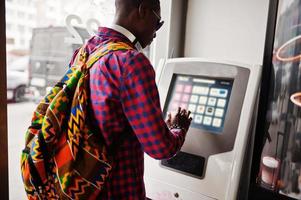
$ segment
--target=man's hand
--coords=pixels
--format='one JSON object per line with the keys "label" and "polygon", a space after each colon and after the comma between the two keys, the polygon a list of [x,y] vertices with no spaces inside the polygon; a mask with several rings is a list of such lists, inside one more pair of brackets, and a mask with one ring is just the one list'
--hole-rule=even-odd
{"label": "man's hand", "polygon": [[181,109],[179,106],[177,114],[174,116],[172,116],[169,112],[168,117],[168,118],[166,122],[169,129],[176,128],[181,129],[186,133],[188,131],[192,118],[190,117],[189,116],[191,112],[189,110],[188,113],[185,109]]}

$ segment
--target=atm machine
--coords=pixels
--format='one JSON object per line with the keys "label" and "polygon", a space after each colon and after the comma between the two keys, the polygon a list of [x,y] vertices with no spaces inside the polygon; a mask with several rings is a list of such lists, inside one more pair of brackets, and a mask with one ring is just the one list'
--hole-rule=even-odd
{"label": "atm machine", "polygon": [[246,149],[250,147],[249,140],[251,122],[255,107],[261,75],[261,67],[227,62],[220,62],[190,58],[177,58],[161,61],[157,70],[157,80],[161,103],[165,117],[167,113],[176,111],[179,106],[190,110],[193,118],[183,146],[176,156],[170,159],[161,161],[145,156],[145,177],[146,197],[155,200],[203,200],[220,199],[235,200],[237,195]]}

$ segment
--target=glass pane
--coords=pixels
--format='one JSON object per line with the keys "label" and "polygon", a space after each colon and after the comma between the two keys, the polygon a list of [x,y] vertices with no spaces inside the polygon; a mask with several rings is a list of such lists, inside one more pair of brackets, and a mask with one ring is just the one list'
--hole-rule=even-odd
{"label": "glass pane", "polygon": [[112,23],[114,15],[115,5],[115,0],[89,0],[85,1],[77,0],[70,1],[54,0],[6,0],[6,24],[7,68],[7,82],[8,88],[7,92],[8,104],[8,129],[9,151],[9,193],[10,199],[15,200],[26,199],[25,193],[21,177],[20,162],[21,153],[24,148],[25,131],[29,125],[34,110],[38,103],[36,103],[46,91],[48,86],[53,86],[54,83],[59,80],[67,69],[71,57],[75,49],[81,46],[87,38],[94,34],[98,26],[104,26]]}
{"label": "glass pane", "polygon": [[269,108],[267,118],[267,139],[262,153],[259,177],[259,182],[260,186],[272,191],[286,195],[297,199],[301,199],[301,92],[301,42],[301,0],[280,0],[274,46],[273,68],[271,76],[272,82],[269,97]]}

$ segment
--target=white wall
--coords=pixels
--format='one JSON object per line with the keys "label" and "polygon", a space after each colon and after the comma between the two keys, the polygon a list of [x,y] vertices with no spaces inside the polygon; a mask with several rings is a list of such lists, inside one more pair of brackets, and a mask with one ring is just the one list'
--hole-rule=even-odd
{"label": "white wall", "polygon": [[160,59],[165,58],[163,59],[168,58],[170,53],[168,48],[169,40],[170,34],[169,36],[170,28],[171,15],[172,5],[172,1],[174,0],[161,0],[160,5],[161,3],[161,16],[162,18],[165,22],[161,29],[157,32],[156,37],[153,43],[152,44],[151,49],[152,49],[150,53],[152,63],[155,69],[157,68],[158,63]]}
{"label": "white wall", "polygon": [[233,61],[249,64],[262,64],[263,57],[268,9],[269,0],[188,0],[188,6],[186,30],[185,46],[184,53],[185,57],[201,57],[213,59]]}
{"label": "white wall", "polygon": [[184,28],[185,21],[184,17],[186,13],[187,0],[161,0],[161,16],[165,23],[161,29],[157,32],[156,37],[151,47],[152,48],[151,53],[151,60],[154,65],[156,69],[160,59],[164,58],[165,59],[174,57],[178,57],[183,54],[184,43],[184,39],[185,27]]}

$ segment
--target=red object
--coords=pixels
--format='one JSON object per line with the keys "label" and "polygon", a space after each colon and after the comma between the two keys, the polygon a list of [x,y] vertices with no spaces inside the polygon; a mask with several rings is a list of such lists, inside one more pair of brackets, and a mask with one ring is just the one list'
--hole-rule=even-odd
{"label": "red object", "polygon": [[299,92],[294,94],[290,97],[290,100],[296,105],[301,107],[301,92]]}
{"label": "red object", "polygon": [[[107,145],[112,146],[122,139],[122,144],[114,147],[118,149],[115,158],[116,165],[112,169],[111,176],[106,184],[105,190],[99,198],[103,200],[116,199],[138,200],[145,199],[145,191],[143,178],[144,162],[144,152],[156,159],[170,158],[179,151],[184,141],[184,133],[174,130],[170,132],[164,120],[160,105],[159,96],[155,80],[155,72],[151,64],[144,54],[134,49],[135,50],[117,51],[108,54],[100,59],[90,70],[90,83],[92,112],[96,120],[95,125],[98,125],[105,139]],[[126,42],[134,47],[126,37],[118,32],[108,28],[100,28],[99,33],[88,41],[88,51],[94,51],[96,46],[110,42]]]}

